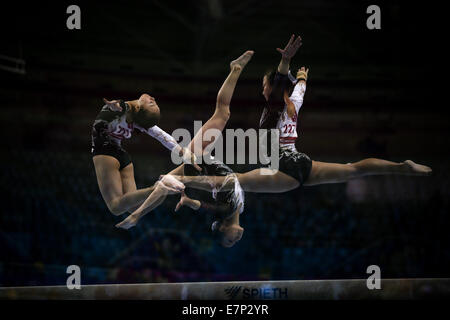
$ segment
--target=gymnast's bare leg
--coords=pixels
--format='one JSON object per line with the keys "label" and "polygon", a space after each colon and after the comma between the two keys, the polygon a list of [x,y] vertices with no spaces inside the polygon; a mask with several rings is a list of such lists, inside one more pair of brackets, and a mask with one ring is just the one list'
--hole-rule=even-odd
{"label": "gymnast's bare leg", "polygon": [[427,176],[431,174],[432,170],[430,167],[416,163],[410,160],[398,163],[380,159],[373,158],[369,158],[354,163],[344,164],[330,163],[313,161],[311,173],[304,185],[309,186],[322,184],[346,182],[351,179],[374,175],[404,175]]}
{"label": "gymnast's bare leg", "polygon": [[[417,164],[410,160],[399,163],[373,158],[369,158],[353,163],[343,164],[312,161],[312,168],[309,176],[303,185],[308,186],[335,183],[343,183],[355,178],[374,175],[409,175],[426,176],[431,174],[432,170],[428,167],[423,165]],[[260,168],[244,173],[235,173],[243,190],[247,192],[264,193],[280,193],[292,190],[299,186],[300,182],[294,178],[280,171],[275,171],[267,168]],[[222,192],[228,190],[232,185],[224,185],[224,177],[218,176],[211,177],[199,176],[176,176],[181,182],[190,187],[205,190],[209,190],[220,187]],[[274,174],[266,174],[271,170]]]}
{"label": "gymnast's bare leg", "polygon": [[[197,133],[188,147],[198,156],[201,156],[205,148],[214,141],[207,140],[204,136],[208,129],[216,129],[222,132],[230,117],[230,105],[234,90],[241,73],[246,65],[250,60],[255,52],[252,51],[247,51],[237,59],[232,61],[230,64],[230,72],[219,91],[217,97],[215,111],[211,118],[207,121]],[[197,145],[201,145],[201,149],[196,151],[195,147]]]}

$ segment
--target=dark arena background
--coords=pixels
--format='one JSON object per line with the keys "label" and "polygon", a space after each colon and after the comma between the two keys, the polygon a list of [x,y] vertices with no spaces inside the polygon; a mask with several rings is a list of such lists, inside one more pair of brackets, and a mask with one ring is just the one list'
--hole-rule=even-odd
{"label": "dark arena background", "polygon": [[[445,36],[438,6],[418,7],[406,2],[392,1],[370,2],[336,1],[231,1],[211,0],[177,2],[157,0],[137,3],[127,1],[10,5],[1,9],[0,90],[2,126],[0,245],[0,287],[66,285],[68,265],[79,265],[82,271],[82,284],[109,284],[332,279],[366,279],[368,265],[379,265],[382,278],[450,278],[450,228],[449,141],[448,92],[444,60]],[[160,127],[169,133],[178,128],[193,130],[193,120],[206,121],[213,112],[217,93],[229,70],[229,62],[249,48],[256,52],[240,78],[231,105],[231,117],[226,128],[257,128],[261,112],[258,102],[262,89],[262,76],[266,70],[277,66],[281,55],[274,49],[284,45],[292,33],[302,35],[303,45],[290,64],[293,71],[304,65],[310,68],[307,92],[299,116],[297,149],[320,161],[348,163],[372,156],[400,162],[409,158],[434,169],[431,177],[384,176],[358,179],[342,184],[308,187],[281,194],[246,194],[245,211],[240,218],[245,231],[242,240],[232,248],[224,248],[212,239],[210,229],[212,218],[186,208],[173,212],[179,196],[173,195],[161,206],[143,218],[137,226],[127,231],[115,227],[126,215],[117,217],[109,213],[98,188],[90,148],[92,123],[103,104],[102,98],[132,100],[147,92],[156,98],[162,114]],[[138,188],[152,185],[160,175],[174,168],[169,152],[156,140],[144,134],[135,133],[124,145],[133,160]],[[368,30],[366,7],[375,3],[381,7],[381,30]],[[81,30],[68,30],[66,9],[72,3],[81,7]],[[245,165],[230,165],[237,172],[248,170]]]}

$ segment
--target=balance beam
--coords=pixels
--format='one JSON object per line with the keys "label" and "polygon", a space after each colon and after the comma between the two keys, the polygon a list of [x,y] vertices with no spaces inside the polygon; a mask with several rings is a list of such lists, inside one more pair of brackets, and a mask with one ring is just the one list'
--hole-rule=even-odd
{"label": "balance beam", "polygon": [[283,300],[370,300],[375,299],[394,300],[429,299],[450,297],[450,278],[431,278],[429,279],[381,279],[381,289],[375,289],[369,290],[366,284],[367,279],[335,280],[307,280],[273,281],[223,282],[164,283],[136,284],[82,285],[80,289],[69,289],[65,286],[2,287],[0,289],[0,299],[19,300],[23,299],[34,300],[38,299],[43,300],[83,300],[130,299],[139,300],[143,299],[158,300],[248,300],[256,299],[261,300],[268,299]]}

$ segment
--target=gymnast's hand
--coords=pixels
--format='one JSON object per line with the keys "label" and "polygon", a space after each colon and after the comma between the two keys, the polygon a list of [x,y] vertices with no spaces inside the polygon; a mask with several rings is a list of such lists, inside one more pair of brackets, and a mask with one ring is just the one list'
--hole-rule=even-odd
{"label": "gymnast's hand", "polygon": [[307,81],[308,76],[309,68],[301,67],[302,68],[298,69],[296,76],[296,80],[297,79],[300,81],[305,80],[303,81]]}
{"label": "gymnast's hand", "polygon": [[158,182],[158,188],[159,188],[165,191],[169,194],[174,194],[179,193],[184,191],[185,187],[185,186],[182,182],[178,180],[172,175],[163,175],[159,181]]}
{"label": "gymnast's hand", "polygon": [[182,157],[183,163],[193,165],[196,170],[200,172],[202,171],[201,167],[196,163],[197,159],[196,155],[189,150],[189,148],[183,148],[182,151]]}
{"label": "gymnast's hand", "polygon": [[281,53],[282,57],[282,59],[286,60],[290,60],[296,53],[302,44],[302,40],[300,36],[298,36],[296,40],[294,34],[293,34],[290,39],[288,43],[285,47],[284,49],[277,48],[276,50]]}
{"label": "gymnast's hand", "polygon": [[183,206],[187,206],[194,210],[198,210],[200,208],[201,204],[202,203],[198,200],[194,200],[186,196],[185,192],[184,191],[181,193],[181,197],[179,201],[176,206],[175,211],[176,212]]}
{"label": "gymnast's hand", "polygon": [[119,100],[115,100],[109,101],[107,99],[103,98],[103,101],[108,107],[111,111],[121,112],[122,111],[122,107],[120,105]]}
{"label": "gymnast's hand", "polygon": [[185,205],[187,199],[185,198],[189,198],[184,194],[186,193],[182,192],[181,195],[180,199],[176,206],[174,211],[177,212],[181,207]]}

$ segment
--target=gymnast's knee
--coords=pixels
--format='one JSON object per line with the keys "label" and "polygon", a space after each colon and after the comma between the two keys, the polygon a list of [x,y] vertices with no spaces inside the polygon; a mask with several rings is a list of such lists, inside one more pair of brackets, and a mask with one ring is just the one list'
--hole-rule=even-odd
{"label": "gymnast's knee", "polygon": [[116,216],[118,216],[126,212],[126,210],[124,210],[120,207],[119,202],[118,200],[111,200],[107,205],[110,212],[112,214]]}
{"label": "gymnast's knee", "polygon": [[223,121],[227,122],[229,120],[230,116],[230,108],[229,104],[225,104],[218,99],[216,105],[216,110],[214,116],[215,117],[219,118]]}
{"label": "gymnast's knee", "polygon": [[357,162],[353,163],[347,163],[346,165],[348,168],[350,174],[350,178],[358,177],[364,175],[365,171],[363,167],[361,166],[360,162]]}

